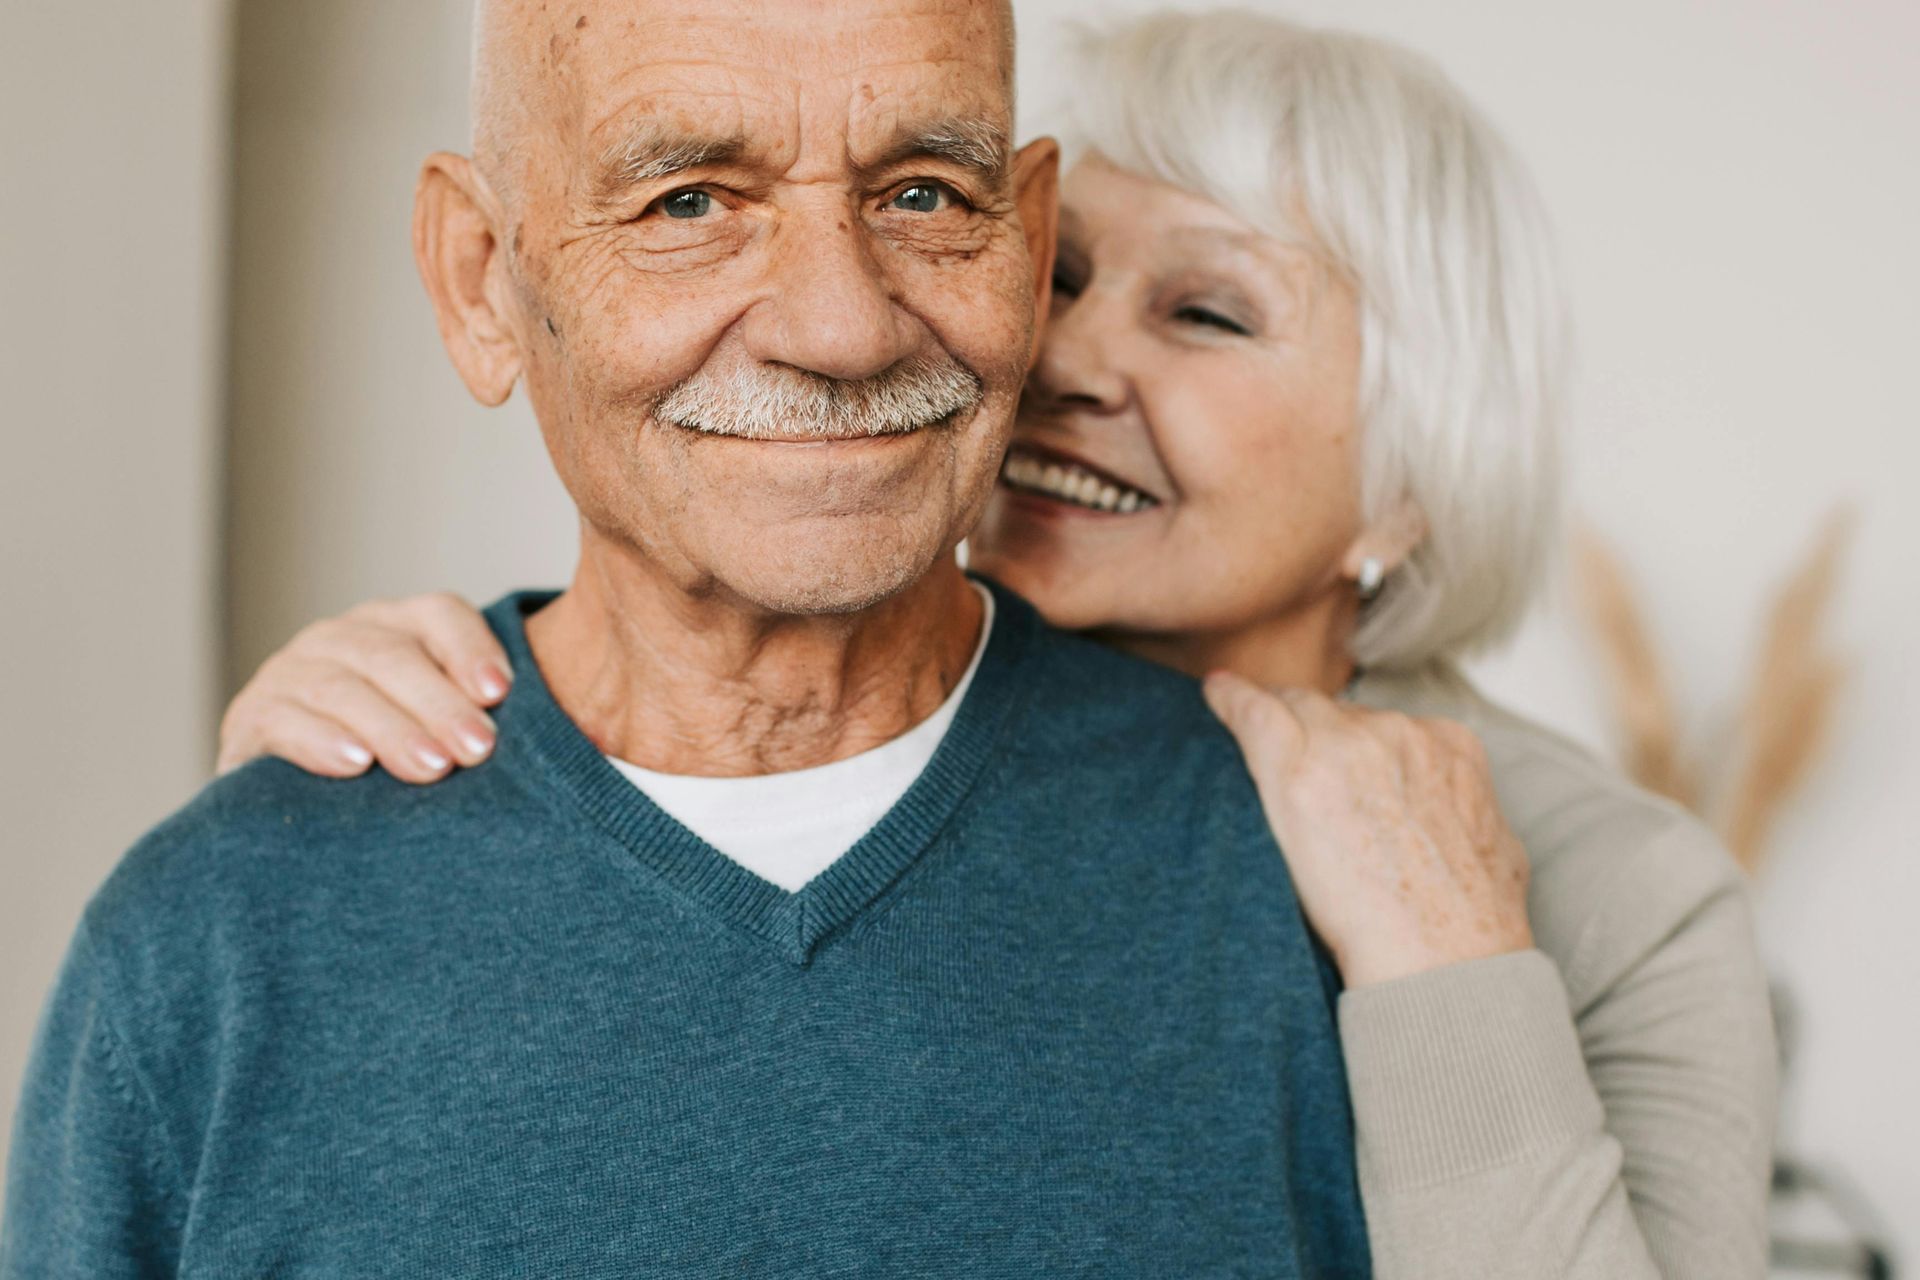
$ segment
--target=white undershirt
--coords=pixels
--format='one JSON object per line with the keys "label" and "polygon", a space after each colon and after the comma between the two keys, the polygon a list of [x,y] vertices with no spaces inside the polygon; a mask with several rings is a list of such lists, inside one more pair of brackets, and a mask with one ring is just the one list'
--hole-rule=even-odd
{"label": "white undershirt", "polygon": [[860,840],[901,798],[927,766],[948,731],[978,669],[994,620],[994,597],[983,587],[973,582],[985,605],[980,637],[965,673],[935,713],[904,734],[878,747],[826,765],[796,771],[745,777],[709,777],[660,773],[608,756],[609,761],[664,811],[709,844],[756,875],[791,892],[797,891]]}

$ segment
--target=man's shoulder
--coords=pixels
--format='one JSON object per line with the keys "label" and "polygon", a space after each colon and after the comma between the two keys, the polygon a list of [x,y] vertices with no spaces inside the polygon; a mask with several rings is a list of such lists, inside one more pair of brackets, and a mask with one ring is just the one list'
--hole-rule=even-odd
{"label": "man's shoulder", "polygon": [[1043,667],[1044,695],[1052,701],[1087,715],[1105,712],[1112,721],[1163,721],[1170,716],[1184,726],[1219,725],[1206,708],[1197,680],[1175,670],[1123,652],[1104,643],[1042,624],[1037,630],[1036,657]]}
{"label": "man's shoulder", "polygon": [[377,769],[355,779],[323,779],[277,759],[265,757],[208,782],[190,801],[139,839],[123,860],[114,877],[131,885],[210,872],[233,874],[254,863],[293,862],[297,852],[315,843],[351,839],[354,833],[399,820],[407,805],[404,785]]}
{"label": "man's shoulder", "polygon": [[1031,747],[1099,761],[1104,771],[1191,781],[1202,776],[1251,789],[1236,743],[1204,701],[1198,681],[1182,673],[1124,653],[1087,638],[1041,626],[1035,649],[1036,673],[1025,735]]}
{"label": "man's shoulder", "polygon": [[86,914],[94,935],[144,949],[186,940],[272,929],[285,912],[377,886],[379,881],[431,872],[430,864],[460,857],[459,829],[499,822],[502,790],[464,772],[431,787],[410,786],[379,770],[348,780],[319,778],[279,760],[264,758],[206,784],[195,797],[134,844],[95,894]]}

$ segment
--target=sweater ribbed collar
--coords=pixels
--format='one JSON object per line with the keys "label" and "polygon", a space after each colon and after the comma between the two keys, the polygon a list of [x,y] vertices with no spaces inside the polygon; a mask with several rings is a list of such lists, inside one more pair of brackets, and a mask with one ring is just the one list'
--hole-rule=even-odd
{"label": "sweater ribbed collar", "polygon": [[980,579],[995,595],[997,617],[972,685],[930,764],[897,804],[856,844],[796,893],[753,875],[664,812],[617,770],[559,707],[532,656],[525,632],[525,619],[558,596],[554,591],[525,591],[504,596],[485,612],[509,656],[515,673],[512,691],[494,714],[500,729],[497,764],[532,768],[678,898],[768,945],[791,964],[806,965],[820,946],[839,934],[907,872],[936,841],[974,786],[1025,702],[1025,658],[1043,624],[1031,606],[1002,586]]}

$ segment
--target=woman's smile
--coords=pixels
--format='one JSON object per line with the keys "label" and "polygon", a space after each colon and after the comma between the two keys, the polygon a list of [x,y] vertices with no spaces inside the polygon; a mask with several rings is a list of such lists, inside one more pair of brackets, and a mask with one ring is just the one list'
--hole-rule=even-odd
{"label": "woman's smile", "polygon": [[1040,515],[1134,516],[1149,513],[1162,505],[1161,499],[1123,477],[1062,451],[1016,441],[1009,449],[999,477],[1003,500]]}

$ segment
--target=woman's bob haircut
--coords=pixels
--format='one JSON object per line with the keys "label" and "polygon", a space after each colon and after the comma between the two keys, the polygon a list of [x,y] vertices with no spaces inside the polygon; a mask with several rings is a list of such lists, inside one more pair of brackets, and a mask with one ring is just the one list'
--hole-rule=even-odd
{"label": "woman's bob haircut", "polygon": [[1060,112],[1059,131],[1068,152],[1093,151],[1125,169],[1201,194],[1269,234],[1313,252],[1354,286],[1359,301],[1362,510],[1371,521],[1410,496],[1426,517],[1428,535],[1363,612],[1351,649],[1360,666],[1403,669],[1471,652],[1507,636],[1524,615],[1559,537],[1559,430],[1566,377],[1564,304],[1542,205],[1522,166],[1482,116],[1430,61],[1383,40],[1308,27],[1241,10],[1156,14],[1076,33],[1073,97]]}

